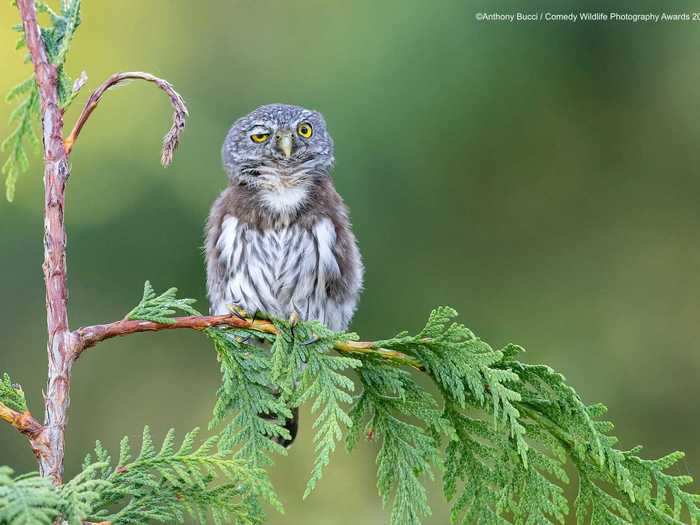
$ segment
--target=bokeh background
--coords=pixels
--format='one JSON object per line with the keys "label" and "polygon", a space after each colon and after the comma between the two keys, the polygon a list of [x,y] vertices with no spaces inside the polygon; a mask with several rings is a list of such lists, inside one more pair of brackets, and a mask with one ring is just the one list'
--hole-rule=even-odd
{"label": "bokeh background", "polygon": [[[700,151],[699,28],[698,24],[500,24],[475,22],[475,12],[514,11],[517,3],[412,0],[335,2],[84,0],[83,21],[67,65],[75,77],[84,68],[90,77],[86,92],[117,70],[145,70],[169,79],[186,98],[192,115],[172,168],[159,167],[159,141],[169,125],[170,109],[166,98],[150,84],[135,83],[109,93],[84,130],[73,153],[66,214],[69,237],[70,320],[73,327],[118,319],[139,299],[144,279],[161,289],[174,285],[205,305],[202,229],[211,202],[225,185],[218,149],[232,120],[265,102],[290,102],[323,111],[337,145],[336,186],[349,204],[367,268],[366,289],[353,328],[368,339],[419,328],[433,305],[456,306],[466,323],[495,347],[513,341],[528,348],[527,361],[548,364],[563,372],[588,402],[605,401],[625,447],[643,443],[651,456],[682,448],[689,453],[681,469],[700,476],[700,452],[698,320],[700,316],[699,175]],[[180,331],[112,340],[85,354],[75,367],[68,433],[67,475],[75,473],[85,452],[98,438],[113,450],[123,434],[137,438],[146,423],[159,438],[171,425],[182,431],[207,424],[219,378],[215,356],[202,336]],[[40,162],[33,157],[31,171],[20,178],[15,203],[0,202],[0,367],[23,384],[35,413],[40,414],[45,374],[45,339],[42,273],[42,186]],[[351,458],[341,447],[314,495],[302,504],[301,494],[312,463],[310,418],[305,418],[299,442],[272,472],[288,511],[284,517],[271,513],[269,523],[378,524],[387,521],[375,488],[374,445],[363,445]],[[0,4],[0,92],[29,75],[10,28],[19,19],[8,1]],[[0,427],[0,462],[24,471],[34,468],[33,456],[12,429]],[[432,523],[447,523],[448,513],[435,484]],[[10,106],[0,104],[0,135],[6,136]],[[69,128],[87,96],[85,92],[65,116]],[[658,4],[635,2],[634,11],[661,11]],[[555,11],[580,10],[578,3],[559,2]],[[666,11],[691,10],[678,2]]]}

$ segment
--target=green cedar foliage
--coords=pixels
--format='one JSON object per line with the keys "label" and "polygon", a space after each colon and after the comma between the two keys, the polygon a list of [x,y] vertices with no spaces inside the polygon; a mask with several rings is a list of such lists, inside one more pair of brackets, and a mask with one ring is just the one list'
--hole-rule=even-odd
{"label": "green cedar foliage", "polygon": [[0,379],[0,401],[8,407],[18,412],[23,412],[27,410],[27,406],[23,390],[20,385],[12,383],[8,374],[4,373]]}
{"label": "green cedar foliage", "polygon": [[93,522],[106,521],[116,525],[183,522],[186,516],[198,523],[232,524],[262,524],[263,517],[259,502],[264,501],[281,510],[281,506],[263,473],[236,454],[218,445],[218,436],[211,437],[195,449],[196,429],[186,435],[181,444],[176,443],[174,430],[169,431],[160,447],[156,449],[147,426],[143,434],[140,452],[134,458],[127,437],[122,440],[117,461],[113,463],[109,454],[98,441],[93,455],[86,456],[82,472],[58,489],[47,480],[34,473],[13,478],[10,468],[0,466],[0,525],[22,525],[51,524],[57,516],[70,525],[80,525],[86,520]]}
{"label": "green cedar foliage", "polygon": [[59,495],[47,478],[41,478],[35,473],[12,478],[13,471],[8,467],[0,467],[0,525],[50,525],[58,514],[61,503]]}
{"label": "green cedar foliage", "polygon": [[179,311],[191,315],[201,315],[198,311],[191,306],[196,300],[190,299],[180,299],[176,298],[177,288],[170,288],[158,296],[154,290],[150,282],[146,281],[144,287],[142,298],[138,304],[126,316],[127,319],[134,320],[143,320],[166,324],[170,324],[174,322],[172,316]]}
{"label": "green cedar foliage", "polygon": [[343,438],[343,428],[353,424],[346,407],[354,401],[351,394],[354,388],[354,382],[341,372],[359,368],[363,363],[354,357],[334,355],[330,352],[336,343],[356,337],[352,334],[334,333],[318,322],[292,323],[274,320],[278,333],[272,347],[272,367],[270,380],[281,392],[281,397],[295,407],[311,401],[311,413],[316,416],[311,428],[315,429],[313,439],[316,458],[303,498],[308,497],[322,476],[323,470],[329,463],[331,453],[335,450],[337,442]]}
{"label": "green cedar foliage", "polygon": [[[603,405],[585,405],[561,375],[546,367],[517,361],[522,349],[514,344],[496,351],[455,320],[456,311],[443,307],[432,312],[424,328],[417,335],[402,334],[373,344],[376,351],[351,354],[333,351],[345,341],[357,339],[354,334],[335,334],[316,322],[297,323],[274,320],[277,336],[248,329],[213,328],[205,331],[216,347],[224,378],[211,427],[223,424],[227,445],[238,446],[255,465],[266,465],[271,452],[285,452],[269,438],[285,435],[278,423],[289,414],[289,408],[311,402],[316,457],[305,495],[313,490],[345,430],[349,450],[363,434],[377,443],[378,491],[391,510],[391,524],[417,524],[430,513],[423,481],[441,473],[446,497],[451,503],[454,523],[563,523],[571,508],[562,491],[569,481],[565,467],[568,461],[575,470],[580,492],[573,504],[579,523],[681,523],[686,519],[693,523],[700,517],[698,497],[683,490],[691,478],[667,473],[682,456],[679,452],[657,460],[641,460],[636,449],[625,451],[615,448],[616,439],[609,435],[613,425],[601,419],[605,412]],[[415,380],[418,373],[428,374],[435,386],[427,391]],[[363,391],[353,399],[353,383],[344,372],[354,371]],[[161,308],[178,310],[174,294],[160,300]],[[411,360],[396,357],[386,350],[402,352]],[[405,363],[419,363],[419,371]],[[276,421],[262,414],[279,416]]]}
{"label": "green cedar foliage", "polygon": [[[9,135],[0,143],[0,151],[7,152],[7,157],[0,171],[6,176],[6,197],[9,202],[14,199],[17,177],[28,170],[29,162],[25,144],[28,143],[38,150],[39,141],[34,127],[40,124],[40,108],[38,88],[33,74],[12,88],[6,96],[6,101],[17,105],[10,115],[9,122],[13,128]],[[70,44],[80,23],[80,0],[62,0],[58,11],[53,10],[46,2],[36,1],[37,14],[46,18],[49,24],[41,29],[41,35],[49,61],[57,67],[59,103],[63,109],[68,106],[75,96],[72,86],[72,82],[65,70],[65,63]],[[18,24],[13,28],[21,34],[15,48],[21,49],[26,47],[22,24]],[[25,59],[27,63],[31,60],[27,52]]]}
{"label": "green cedar foliage", "polygon": [[[545,366],[519,362],[520,347],[512,344],[496,351],[455,320],[456,312],[444,306],[432,312],[424,328],[414,336],[404,332],[358,351],[345,344],[358,338],[353,334],[331,332],[317,322],[273,321],[276,335],[250,328],[212,327],[202,331],[212,343],[223,375],[209,428],[220,432],[194,450],[195,430],[177,448],[171,431],[158,451],[146,428],[139,455],[134,459],[125,438],[116,465],[99,443],[80,474],[58,490],[34,475],[13,478],[8,468],[0,469],[0,524],[49,523],[58,515],[71,524],[86,519],[123,524],[172,523],[189,516],[200,523],[264,523],[263,503],[283,511],[266,472],[274,455],[287,453],[273,438],[289,437],[282,423],[293,409],[309,402],[315,418],[311,428],[316,455],[304,497],[312,492],[343,435],[349,452],[363,436],[377,445],[377,490],[390,511],[391,525],[417,525],[431,514],[424,482],[440,474],[454,524],[562,524],[572,512],[579,524],[610,525],[697,523],[700,516],[700,496],[685,491],[692,478],[670,472],[683,455],[679,451],[653,461],[639,457],[640,448],[619,450],[603,405],[586,405],[560,374]],[[176,313],[200,315],[189,299],[177,299],[175,288],[158,295],[147,281],[141,301],[126,317],[171,324]],[[5,375],[0,384],[0,401],[15,409],[26,409],[23,392]],[[563,494],[573,471],[579,495],[570,503]],[[425,389],[419,375],[429,376],[434,386]]]}

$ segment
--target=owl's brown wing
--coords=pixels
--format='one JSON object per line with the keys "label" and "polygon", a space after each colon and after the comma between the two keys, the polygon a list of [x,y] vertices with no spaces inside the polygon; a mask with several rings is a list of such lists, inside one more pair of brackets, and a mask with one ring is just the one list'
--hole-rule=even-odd
{"label": "owl's brown wing", "polygon": [[330,218],[334,228],[334,240],[332,250],[339,270],[337,274],[329,276],[325,284],[327,297],[331,306],[336,309],[342,321],[334,329],[346,329],[354,313],[362,290],[364,269],[356,239],[353,233],[349,216],[348,210],[341,197],[336,191],[329,177],[319,187],[317,198],[318,214]]}
{"label": "owl's brown wing", "polygon": [[207,270],[207,294],[210,305],[210,311],[213,315],[215,307],[224,301],[225,291],[225,269],[220,259],[220,254],[217,245],[218,240],[221,234],[222,224],[227,211],[228,194],[231,188],[226,188],[216,200],[211,208],[206,227],[205,254]]}

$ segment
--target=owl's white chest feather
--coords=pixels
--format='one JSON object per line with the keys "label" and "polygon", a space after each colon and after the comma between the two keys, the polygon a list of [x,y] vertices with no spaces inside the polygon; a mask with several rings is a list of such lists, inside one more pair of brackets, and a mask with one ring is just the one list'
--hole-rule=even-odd
{"label": "owl's white chest feather", "polygon": [[240,223],[234,216],[228,216],[224,219],[217,243],[220,263],[225,270],[225,285],[219,302],[211,305],[215,314],[227,314],[230,305],[240,306],[250,313],[259,310],[280,318],[288,318],[294,311],[304,319],[317,319],[333,329],[344,328],[345,313],[337,311],[337,306],[327,294],[327,280],[341,275],[333,249],[336,240],[335,227],[329,219],[323,219],[310,229],[294,224],[275,229],[262,230]]}
{"label": "owl's white chest feather", "polygon": [[299,207],[303,205],[307,198],[308,191],[306,187],[298,185],[294,186],[287,186],[280,184],[262,191],[261,190],[260,195],[264,205],[277,214],[285,216],[289,216],[298,210]]}
{"label": "owl's white chest feather", "polygon": [[307,200],[309,191],[309,183],[306,178],[307,172],[306,168],[289,171],[275,167],[263,166],[259,169],[258,184],[260,189],[259,193],[263,206],[267,207],[270,211],[285,218],[291,217]]}

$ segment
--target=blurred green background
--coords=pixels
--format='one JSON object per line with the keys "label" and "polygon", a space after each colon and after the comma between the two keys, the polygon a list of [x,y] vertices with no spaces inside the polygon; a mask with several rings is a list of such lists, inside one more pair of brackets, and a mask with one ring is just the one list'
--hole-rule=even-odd
{"label": "blurred green background", "polygon": [[[495,346],[517,341],[528,349],[527,361],[547,363],[562,371],[588,402],[605,401],[625,448],[643,442],[649,455],[681,448],[689,453],[681,468],[700,476],[700,421],[696,416],[700,366],[697,331],[700,310],[699,107],[698,24],[500,24],[475,22],[475,12],[513,11],[517,3],[427,2],[420,0],[325,2],[122,0],[115,2],[84,0],[83,20],[67,64],[74,77],[84,68],[90,77],[87,92],[115,71],[144,70],[169,79],[187,100],[192,115],[173,166],[166,171],[159,166],[159,144],[171,118],[167,99],[151,85],[135,83],[109,93],[84,130],[74,150],[66,213],[69,241],[70,322],[73,327],[118,319],[139,299],[143,280],[150,279],[159,290],[176,284],[184,295],[205,300],[202,230],[211,202],[227,183],[218,159],[221,142],[232,121],[262,103],[289,102],[322,110],[336,141],[336,185],[350,207],[366,265],[366,288],[353,328],[365,338],[385,337],[401,329],[417,330],[433,305],[456,306],[467,325]],[[74,369],[66,468],[70,477],[96,438],[113,450],[124,433],[136,438],[147,423],[160,438],[171,425],[182,431],[207,424],[219,378],[216,360],[204,337],[181,331],[112,340],[85,354]],[[23,384],[34,412],[40,415],[45,374],[45,336],[42,273],[42,187],[40,162],[34,157],[30,172],[19,179],[16,203],[0,202],[0,368]],[[298,443],[272,472],[287,509],[285,517],[272,514],[268,523],[377,524],[387,521],[375,488],[374,444],[364,445],[351,457],[341,448],[315,494],[302,504],[301,494],[312,463],[310,418],[306,416]],[[10,28],[19,19],[8,1],[0,4],[0,92],[29,75]],[[29,447],[9,428],[0,427],[0,462],[25,472],[35,466]],[[432,523],[447,523],[448,513],[435,484]],[[69,130],[88,94],[84,92],[65,117]],[[0,135],[6,136],[10,106],[0,104]],[[556,12],[582,8],[576,3],[559,2]],[[635,12],[661,8],[636,2]]]}

